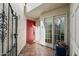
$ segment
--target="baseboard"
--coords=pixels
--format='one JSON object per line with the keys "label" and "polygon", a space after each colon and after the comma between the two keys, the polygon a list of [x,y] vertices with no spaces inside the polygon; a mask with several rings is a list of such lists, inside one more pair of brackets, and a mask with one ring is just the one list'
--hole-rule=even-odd
{"label": "baseboard", "polygon": [[53,48],[47,46],[39,43],[36,44],[38,44],[45,47],[53,49]]}

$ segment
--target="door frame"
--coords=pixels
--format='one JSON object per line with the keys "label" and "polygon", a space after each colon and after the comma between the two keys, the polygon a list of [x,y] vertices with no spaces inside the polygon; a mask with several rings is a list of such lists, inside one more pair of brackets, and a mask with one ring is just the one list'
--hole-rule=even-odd
{"label": "door frame", "polygon": [[[53,21],[52,20],[52,25],[55,23],[53,23],[54,21],[54,17],[57,16],[64,15],[65,17],[65,22],[64,27],[65,25],[64,30],[64,42],[68,45],[69,44],[68,41],[68,31],[67,33],[68,29],[68,25],[70,25],[66,22],[68,22],[68,13],[66,11],[65,13],[52,16],[44,17],[44,21],[46,17],[47,18],[51,17]],[[53,45],[54,41],[54,28],[53,30],[54,26],[52,26],[52,46],[51,48],[53,48],[54,44]],[[49,44],[48,47],[50,47]]]}
{"label": "door frame", "polygon": [[[65,17],[64,29],[64,41],[68,46],[68,38],[67,40],[68,36],[68,31],[67,33],[68,29],[68,25],[67,22],[68,22],[67,18],[68,20],[67,13],[62,13],[64,14],[60,14],[53,16],[53,22],[54,22],[54,17],[59,16],[60,16],[64,15]],[[54,40],[54,36],[53,34],[53,38]],[[54,26],[53,27],[54,29]],[[53,33],[54,35],[54,32]],[[53,23],[53,24],[54,24],[54,23]]]}
{"label": "door frame", "polygon": [[[45,45],[48,47],[53,48],[53,17],[51,16],[47,17],[44,17],[44,22],[46,18],[50,18],[48,19],[52,20],[52,43],[50,44],[45,42]],[[46,35],[45,34],[45,36],[46,36]],[[46,37],[45,38],[46,40]]]}

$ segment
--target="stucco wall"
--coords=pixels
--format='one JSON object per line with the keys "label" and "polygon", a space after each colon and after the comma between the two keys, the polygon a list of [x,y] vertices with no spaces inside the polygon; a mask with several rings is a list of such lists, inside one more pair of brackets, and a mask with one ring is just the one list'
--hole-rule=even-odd
{"label": "stucco wall", "polygon": [[22,4],[18,3],[11,3],[11,5],[12,7],[19,17],[18,18],[18,40],[17,45],[18,43],[17,48],[17,53],[19,54],[22,49],[26,44],[26,17],[24,15],[24,7],[23,9],[24,5],[25,4],[20,3]]}

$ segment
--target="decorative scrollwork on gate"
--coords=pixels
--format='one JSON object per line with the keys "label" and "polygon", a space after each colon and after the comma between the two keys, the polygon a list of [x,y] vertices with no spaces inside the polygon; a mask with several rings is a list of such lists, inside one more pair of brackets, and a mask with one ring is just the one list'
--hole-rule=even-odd
{"label": "decorative scrollwork on gate", "polygon": [[[6,5],[3,3],[3,9],[2,9],[2,13],[0,13],[0,45],[2,45],[0,47],[1,51],[0,51],[0,55],[4,56],[4,55],[13,56],[13,55],[17,55],[17,17],[16,14],[14,12],[9,2],[9,4],[7,4],[8,5],[8,7],[6,7]],[[8,8],[8,9],[7,8]],[[7,9],[7,10],[6,10]]]}

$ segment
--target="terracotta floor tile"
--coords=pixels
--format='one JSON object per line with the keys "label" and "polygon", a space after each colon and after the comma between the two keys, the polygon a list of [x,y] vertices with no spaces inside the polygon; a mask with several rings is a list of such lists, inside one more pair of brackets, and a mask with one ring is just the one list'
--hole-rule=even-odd
{"label": "terracotta floor tile", "polygon": [[32,43],[34,44],[29,45],[31,44],[27,44],[27,46],[20,52],[19,56],[53,56],[54,54],[53,49],[46,47],[36,43]]}

